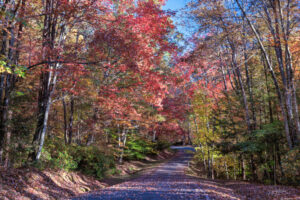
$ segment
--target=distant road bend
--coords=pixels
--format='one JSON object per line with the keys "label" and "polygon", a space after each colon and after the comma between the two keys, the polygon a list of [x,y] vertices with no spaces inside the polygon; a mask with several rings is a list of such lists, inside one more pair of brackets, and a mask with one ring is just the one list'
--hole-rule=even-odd
{"label": "distant road bend", "polygon": [[172,147],[173,149],[177,149],[178,151],[177,155],[173,159],[148,172],[138,178],[116,185],[109,187],[94,193],[91,193],[87,195],[75,198],[73,200],[82,200],[80,199],[89,200],[136,200],[178,200],[180,199],[185,200],[189,199],[194,200],[211,200],[201,187],[198,179],[190,177],[184,174],[184,170],[188,165],[188,163],[192,156],[193,155],[188,153],[184,150],[195,150],[191,147]]}

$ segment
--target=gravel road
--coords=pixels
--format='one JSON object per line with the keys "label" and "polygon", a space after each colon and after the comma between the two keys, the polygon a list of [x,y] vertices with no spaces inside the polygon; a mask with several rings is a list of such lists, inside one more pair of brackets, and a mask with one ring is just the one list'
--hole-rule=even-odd
{"label": "gravel road", "polygon": [[188,165],[188,163],[192,156],[192,154],[185,150],[194,150],[190,147],[174,147],[173,148],[179,150],[175,157],[171,160],[163,164],[156,168],[149,171],[137,178],[123,183],[106,188],[100,191],[91,193],[80,197],[74,198],[74,200],[79,200],[83,199],[88,200],[158,200],[177,200],[181,199],[185,200],[189,199],[194,200],[210,200],[209,196],[205,192],[201,187],[199,180],[185,175],[184,172],[185,169]]}

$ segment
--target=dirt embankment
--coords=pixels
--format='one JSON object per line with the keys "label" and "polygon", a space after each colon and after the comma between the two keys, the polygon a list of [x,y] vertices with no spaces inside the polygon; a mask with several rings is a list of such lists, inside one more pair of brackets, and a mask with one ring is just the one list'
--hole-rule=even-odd
{"label": "dirt embankment", "polygon": [[78,172],[66,172],[62,170],[49,170],[39,171],[38,169],[32,168],[15,169],[5,170],[0,168],[0,200],[21,200],[44,199],[50,200],[53,199],[64,199],[91,191],[97,190],[128,180],[133,177],[137,176],[138,172],[156,165],[171,157],[174,153],[170,151],[164,151],[155,157],[149,157],[144,161],[130,161],[116,167],[121,174],[117,176],[110,176],[100,181],[95,179],[95,178],[84,175]]}

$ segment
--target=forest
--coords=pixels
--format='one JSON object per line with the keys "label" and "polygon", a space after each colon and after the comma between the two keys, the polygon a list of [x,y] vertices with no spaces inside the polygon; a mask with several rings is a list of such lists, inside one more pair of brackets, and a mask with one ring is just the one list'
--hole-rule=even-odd
{"label": "forest", "polygon": [[[150,155],[155,155],[174,144],[191,145],[197,150],[193,158],[193,167],[201,171],[204,178],[251,181],[266,184],[300,186],[300,120],[299,116],[300,56],[300,3],[296,0],[198,0],[186,1],[186,6],[180,11],[182,19],[176,23],[173,18],[179,15],[176,11],[162,9],[167,1],[163,0],[0,0],[0,166],[1,172],[24,168],[41,170],[52,169],[80,172],[100,180],[108,174],[119,174],[116,166],[132,160],[143,160]],[[188,38],[178,27],[178,22],[192,33]]]}

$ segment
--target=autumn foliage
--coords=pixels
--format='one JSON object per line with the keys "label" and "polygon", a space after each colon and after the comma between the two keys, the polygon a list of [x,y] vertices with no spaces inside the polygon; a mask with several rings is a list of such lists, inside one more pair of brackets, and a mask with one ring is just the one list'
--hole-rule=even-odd
{"label": "autumn foliage", "polygon": [[172,143],[196,145],[195,163],[210,178],[227,178],[258,181],[269,183],[295,184],[299,179],[299,155],[300,125],[298,101],[299,71],[299,6],[296,0],[261,0],[234,0],[231,5],[226,1],[215,1],[202,0],[189,2],[185,10],[193,24],[195,32],[187,41],[189,47],[183,50],[179,46],[182,38],[173,39],[177,31],[172,19],[174,13],[163,10],[164,0],[12,0],[0,1],[0,165],[5,169],[27,166],[61,168],[68,170],[84,170],[101,179],[107,170],[114,168],[117,162],[121,164],[130,159],[143,159],[148,155],[154,155]]}
{"label": "autumn foliage", "polygon": [[[165,1],[137,1],[129,0],[119,1],[101,0],[93,1],[61,0],[31,1],[22,0],[18,1],[6,1],[1,4],[1,66],[1,98],[0,157],[1,165],[6,167],[21,166],[26,163],[53,163],[63,155],[65,162],[60,168],[74,168],[76,154],[69,145],[96,146],[107,153],[114,155],[121,163],[132,155],[134,149],[139,152],[138,148],[144,148],[143,153],[155,153],[155,143],[159,138],[170,135],[181,135],[186,132],[181,126],[187,112],[185,90],[178,96],[173,92],[188,76],[183,77],[180,71],[170,68],[177,51],[176,45],[168,39],[174,28],[171,18],[172,13],[161,10]],[[66,146],[58,152],[53,152],[55,144],[61,146],[62,142]],[[78,150],[83,157],[88,156],[87,151]],[[175,101],[183,105],[174,105]],[[136,140],[141,142],[131,143]]]}

